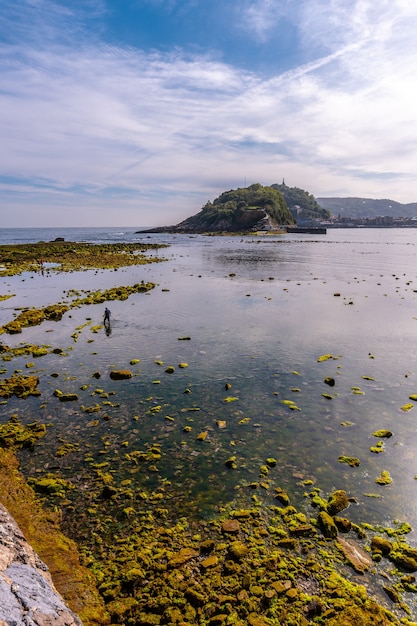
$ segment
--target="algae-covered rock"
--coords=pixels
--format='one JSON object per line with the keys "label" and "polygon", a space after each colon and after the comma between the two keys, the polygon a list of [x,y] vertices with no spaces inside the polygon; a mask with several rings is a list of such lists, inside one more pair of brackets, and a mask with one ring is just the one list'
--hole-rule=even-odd
{"label": "algae-covered rock", "polygon": [[350,520],[346,518],[335,516],[334,521],[337,527],[339,532],[347,533],[351,530],[352,526],[352,524]]}
{"label": "algae-covered rock", "polygon": [[328,353],[323,355],[322,355],[317,358],[317,362],[323,362],[334,358],[332,354]]}
{"label": "algae-covered rock", "polygon": [[328,500],[327,507],[327,511],[329,515],[333,516],[345,509],[349,506],[349,500],[346,491],[342,490],[337,490],[330,494]]}
{"label": "algae-covered rock", "polygon": [[389,554],[390,560],[398,567],[408,572],[413,572],[417,571],[417,550],[406,547],[399,546],[398,548],[394,548]]}
{"label": "algae-covered rock", "polygon": [[379,552],[385,556],[389,555],[393,548],[393,544],[388,540],[382,537],[378,536],[373,536],[371,543],[371,549],[372,553]]}
{"label": "algae-covered rock", "polygon": [[249,548],[243,543],[239,541],[233,541],[229,546],[229,553],[231,557],[237,560],[241,560],[243,558],[248,554],[249,550]]}
{"label": "algae-covered rock", "polygon": [[41,423],[35,422],[25,425],[21,423],[18,417],[14,415],[4,424],[0,425],[0,446],[4,448],[10,448],[14,450],[22,448],[32,448],[36,442],[46,434],[47,430],[46,425]]}
{"label": "algae-covered rock", "polygon": [[219,558],[215,555],[211,555],[205,559],[200,563],[204,570],[212,567],[215,567],[218,563],[219,562]]}
{"label": "algae-covered rock", "polygon": [[110,373],[110,378],[113,380],[119,380],[128,379],[132,378],[133,374],[130,370],[112,370]]}
{"label": "algae-covered rock", "polygon": [[375,431],[371,434],[376,437],[379,438],[388,438],[392,437],[393,433],[389,430],[383,429]]}
{"label": "algae-covered rock", "polygon": [[276,487],[275,490],[275,498],[285,505],[288,505],[290,501],[288,494],[280,487]]}
{"label": "algae-covered rock", "polygon": [[325,511],[320,511],[318,518],[318,522],[321,530],[323,534],[326,538],[336,538],[338,534],[337,526],[335,524],[332,517]]}
{"label": "algae-covered rock", "polygon": [[384,442],[382,441],[380,441],[375,444],[375,445],[370,447],[370,451],[373,453],[377,454],[385,451]]}
{"label": "algae-covered rock", "polygon": [[65,402],[78,401],[78,395],[75,393],[61,393],[58,397],[61,402]]}
{"label": "algae-covered rock", "polygon": [[388,471],[386,470],[382,470],[380,476],[375,479],[375,483],[382,485],[387,485],[392,483],[392,479]]}
{"label": "algae-covered rock", "polygon": [[192,559],[197,557],[199,554],[195,549],[185,547],[181,549],[170,559],[168,563],[169,567],[178,567],[186,563]]}
{"label": "algae-covered rock", "polygon": [[71,483],[52,474],[48,474],[40,478],[29,478],[28,482],[36,492],[49,496],[54,496],[65,499],[67,491],[74,488]]}
{"label": "algae-covered rock", "polygon": [[356,467],[360,465],[360,460],[358,459],[359,458],[342,455],[338,458],[339,463],[344,463],[348,464],[351,467]]}
{"label": "algae-covered rock", "polygon": [[39,396],[41,393],[38,388],[39,380],[38,376],[28,376],[16,374],[11,377],[11,378],[0,381],[0,396],[7,399],[12,397],[14,395],[20,398],[25,398],[29,396]]}

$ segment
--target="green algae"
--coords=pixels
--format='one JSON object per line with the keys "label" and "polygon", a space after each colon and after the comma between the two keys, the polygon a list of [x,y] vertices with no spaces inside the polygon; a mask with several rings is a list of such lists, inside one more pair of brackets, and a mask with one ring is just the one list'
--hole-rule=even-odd
{"label": "green algae", "polygon": [[40,478],[28,478],[28,484],[39,494],[52,497],[65,498],[68,490],[75,488],[70,482],[51,474],[48,474]]}
{"label": "green algae", "polygon": [[340,463],[345,463],[352,467],[356,467],[360,465],[360,460],[358,459],[359,458],[342,455],[338,457],[339,464]]}
{"label": "green algae", "polygon": [[387,485],[392,483],[392,479],[388,471],[386,470],[382,470],[380,476],[375,479],[375,483],[382,485]]}
{"label": "green algae", "polygon": [[382,441],[378,441],[376,445],[370,447],[370,451],[373,453],[377,454],[385,451],[384,442]]}
{"label": "green algae", "polygon": [[36,376],[31,376],[15,374],[11,378],[0,380],[0,397],[7,399],[11,398],[14,395],[20,398],[26,398],[30,396],[39,396],[41,393],[38,388],[39,382],[39,378]]}
{"label": "green algae", "polygon": [[322,355],[317,358],[317,362],[323,362],[334,358],[332,354],[329,353],[327,354]]}
{"label": "green algae", "polygon": [[36,442],[45,436],[47,429],[46,425],[41,423],[35,422],[25,425],[22,424],[17,415],[13,415],[8,422],[0,425],[0,447],[6,448],[10,448],[15,451],[21,448],[33,448]]}
{"label": "green algae", "polygon": [[21,333],[23,328],[38,325],[45,321],[51,320],[53,321],[57,321],[61,320],[64,314],[69,310],[69,306],[62,304],[55,304],[57,305],[52,305],[39,309],[28,309],[23,311],[12,321],[3,325],[3,330],[10,334],[14,334]]}
{"label": "green algae", "polygon": [[389,430],[383,429],[375,431],[371,434],[376,437],[379,438],[388,438],[392,437],[393,433]]}
{"label": "green algae", "polygon": [[[146,257],[146,252],[153,250],[165,248],[167,246],[160,244],[123,243],[107,244],[99,244],[64,242],[43,242],[28,244],[0,245],[0,263],[5,268],[0,270],[0,274],[10,276],[20,274],[24,272],[68,272],[99,268],[104,269],[115,268],[159,262],[165,260],[157,257]],[[45,269],[44,263],[51,263],[57,265]]]}

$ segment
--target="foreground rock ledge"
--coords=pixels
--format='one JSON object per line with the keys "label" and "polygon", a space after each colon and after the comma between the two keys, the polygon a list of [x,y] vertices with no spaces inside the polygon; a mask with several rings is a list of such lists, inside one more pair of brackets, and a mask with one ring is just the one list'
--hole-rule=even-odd
{"label": "foreground rock ledge", "polygon": [[81,620],[66,605],[54,586],[47,567],[33,550],[24,537],[15,521],[0,503],[0,626],[82,626]]}

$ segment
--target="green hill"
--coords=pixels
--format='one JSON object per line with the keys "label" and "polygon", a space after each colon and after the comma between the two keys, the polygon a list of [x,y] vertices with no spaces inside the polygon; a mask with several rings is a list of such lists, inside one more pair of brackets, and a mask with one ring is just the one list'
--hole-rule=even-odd
{"label": "green hill", "polygon": [[280,191],[270,186],[263,186],[257,183],[244,188],[234,189],[224,192],[212,202],[208,201],[197,214],[188,218],[175,226],[153,229],[152,232],[245,232],[262,228],[271,229],[277,228],[281,225],[293,224],[294,220]]}
{"label": "green hill", "polygon": [[302,189],[297,187],[288,187],[283,180],[283,184],[273,184],[272,187],[280,191],[282,194],[291,213],[296,220],[303,219],[303,220],[318,219],[326,219],[330,217],[330,211],[326,208],[320,206],[313,195]]}

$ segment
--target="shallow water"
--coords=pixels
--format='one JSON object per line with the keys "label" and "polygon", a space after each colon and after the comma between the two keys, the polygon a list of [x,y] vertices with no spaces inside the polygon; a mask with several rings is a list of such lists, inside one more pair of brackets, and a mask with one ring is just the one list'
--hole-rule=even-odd
{"label": "shallow water", "polygon": [[[13,399],[0,406],[0,419],[3,423],[15,412],[25,421],[41,420],[52,424],[47,436],[22,463],[27,474],[50,469],[86,481],[85,455],[110,462],[117,481],[133,477],[125,454],[156,442],[162,446],[157,475],[141,472],[133,474],[136,489],[155,487],[170,480],[175,511],[205,517],[250,482],[257,481],[266,458],[275,457],[279,464],[269,472],[271,481],[284,487],[301,504],[306,490],[300,478],[310,479],[326,493],[343,487],[358,501],[349,511],[349,518],[393,525],[395,518],[417,527],[416,489],[417,461],[416,410],[407,413],[400,409],[417,390],[416,370],[417,310],[417,230],[331,230],[324,236],[303,235],[228,237],[139,235],[132,230],[123,235],[127,240],[160,241],[171,245],[158,253],[168,261],[116,271],[93,271],[57,274],[51,269],[41,274],[1,278],[0,295],[16,294],[0,304],[0,325],[12,319],[15,308],[45,305],[69,300],[68,289],[93,290],[151,280],[158,284],[152,291],[109,303],[112,312],[111,333],[92,332],[92,326],[102,324],[103,304],[73,309],[58,323],[48,322],[13,336],[1,336],[8,346],[30,343],[63,348],[66,356],[51,354],[37,359],[19,358],[3,364],[5,378],[32,360],[36,365],[27,372],[40,376],[41,398]],[[394,432],[380,455],[368,449],[378,441],[371,433],[383,427]],[[54,455],[62,440],[79,444],[79,451],[59,460]],[[79,402],[63,404],[52,394],[55,389],[79,393]],[[133,370],[133,379],[112,382],[108,375],[112,368]],[[341,454],[360,458],[360,467],[352,468],[337,461]],[[394,483],[383,487],[374,482],[384,468],[389,471]],[[99,403],[100,413],[86,414],[81,408]],[[224,462],[234,454],[238,469],[228,469]],[[119,406],[107,405],[97,390],[116,393],[105,400]],[[325,353],[338,357],[319,363],[316,358]],[[282,400],[293,400],[300,410],[292,410]],[[325,377],[335,378],[334,388],[324,384]],[[208,431],[206,441],[196,441],[197,434]],[[175,366],[174,374],[164,372],[167,365]],[[97,369],[101,374],[99,381],[90,377]],[[218,428],[216,421],[226,420],[226,428]]]}

